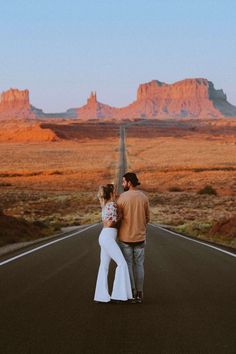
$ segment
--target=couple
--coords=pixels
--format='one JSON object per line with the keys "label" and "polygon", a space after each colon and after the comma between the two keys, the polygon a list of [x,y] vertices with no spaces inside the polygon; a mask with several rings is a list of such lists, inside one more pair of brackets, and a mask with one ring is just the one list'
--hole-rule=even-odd
{"label": "couple", "polygon": [[[109,302],[112,300],[126,301],[131,299],[133,303],[141,303],[143,298],[144,264],[144,251],[146,235],[146,226],[149,221],[149,207],[148,198],[136,187],[140,184],[135,173],[129,172],[123,176],[122,184],[124,191],[115,202],[115,193],[113,184],[108,184],[99,188],[98,195],[102,209],[102,214],[103,228],[99,237],[99,243],[101,247],[100,264],[98,273],[94,300],[97,302]],[[112,294],[110,295],[108,289],[108,272],[111,259],[115,261],[117,265],[113,286]],[[116,240],[117,235],[118,231],[118,244]]]}

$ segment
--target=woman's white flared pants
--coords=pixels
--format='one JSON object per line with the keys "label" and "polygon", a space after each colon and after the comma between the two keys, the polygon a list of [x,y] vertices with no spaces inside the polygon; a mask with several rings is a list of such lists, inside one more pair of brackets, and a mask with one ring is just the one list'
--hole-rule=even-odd
{"label": "woman's white flared pants", "polygon": [[[95,293],[94,300],[101,302],[108,302],[112,299],[117,300],[121,300],[125,301],[132,298],[132,293],[129,274],[128,267],[123,255],[116,241],[117,234],[117,230],[114,228],[103,228],[100,234],[99,239],[99,243],[101,247],[100,264],[98,273]],[[109,294],[108,287],[108,275],[109,265],[112,258],[117,264],[113,286],[111,297]]]}

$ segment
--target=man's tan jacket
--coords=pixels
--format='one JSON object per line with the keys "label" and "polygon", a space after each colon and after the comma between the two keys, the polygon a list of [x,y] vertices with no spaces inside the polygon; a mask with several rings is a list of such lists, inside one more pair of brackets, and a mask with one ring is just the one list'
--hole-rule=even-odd
{"label": "man's tan jacket", "polygon": [[137,242],[144,241],[146,237],[146,226],[150,219],[149,206],[149,202],[147,197],[142,191],[138,190],[130,190],[121,194],[117,201],[119,212],[121,215],[121,225],[118,231],[118,236],[120,241],[127,242]]}

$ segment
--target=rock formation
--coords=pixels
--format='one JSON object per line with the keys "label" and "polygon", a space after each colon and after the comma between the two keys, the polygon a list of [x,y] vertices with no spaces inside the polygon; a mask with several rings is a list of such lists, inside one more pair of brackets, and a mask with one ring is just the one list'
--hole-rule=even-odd
{"label": "rock formation", "polygon": [[54,118],[67,118],[84,120],[93,119],[128,119],[143,118],[147,119],[154,118],[160,119],[191,118],[217,118],[229,116],[236,117],[236,107],[229,103],[223,90],[216,90],[212,82],[202,78],[186,79],[173,84],[169,84],[155,80],[139,85],[137,92],[137,99],[128,106],[120,108],[113,107],[102,103],[97,100],[96,92],[92,92],[85,105],[81,107],[68,109],[67,112],[46,114],[41,110],[30,105],[29,100],[29,94],[28,90],[21,91],[14,89],[2,93],[0,100],[0,117],[29,118],[37,117],[41,119]]}
{"label": "rock formation", "polygon": [[77,118],[85,120],[90,119],[109,118],[113,118],[115,108],[108,105],[103,104],[97,101],[97,99],[96,92],[91,92],[90,96],[87,100],[87,104],[79,108],[74,109],[74,113]]}
{"label": "rock formation", "polygon": [[21,120],[15,119],[17,120],[8,120],[10,121],[5,120],[1,122],[0,138],[0,142],[52,142],[60,140],[58,136],[51,129],[42,127],[40,122],[36,120]]}
{"label": "rock formation", "polygon": [[217,118],[227,116],[236,116],[236,107],[227,102],[227,98],[223,91],[215,89],[213,83],[205,79],[200,78],[198,79],[188,79],[177,82],[173,84],[168,84],[156,80],[140,85],[137,92],[137,99],[132,103],[126,107],[118,108],[112,107],[101,103],[97,101],[96,93],[92,93],[87,102],[82,108],[74,109],[74,114],[78,119],[111,118],[117,119],[154,118]]}
{"label": "rock formation", "polygon": [[29,92],[30,91],[26,90],[11,89],[2,93],[0,96],[0,117],[6,118],[10,117],[11,118],[34,118],[35,116],[32,111],[31,108],[29,100]]}
{"label": "rock formation", "polygon": [[227,102],[227,98],[223,91],[224,90],[215,90],[213,83],[205,79],[200,78],[198,79],[188,79],[180,81],[170,85],[159,81],[152,81],[146,84],[142,84],[138,87],[136,106],[145,106],[145,112],[142,113],[148,118],[161,116],[164,117],[182,117],[215,118],[228,115],[235,116],[236,114],[236,108]]}

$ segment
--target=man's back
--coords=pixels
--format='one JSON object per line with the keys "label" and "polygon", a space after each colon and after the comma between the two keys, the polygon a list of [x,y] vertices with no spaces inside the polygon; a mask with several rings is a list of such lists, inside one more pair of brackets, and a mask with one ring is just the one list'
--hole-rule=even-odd
{"label": "man's back", "polygon": [[149,204],[148,199],[144,193],[139,190],[129,190],[129,191],[122,193],[118,199],[117,203],[122,216],[121,226],[119,230],[119,240],[125,242],[137,242],[144,241],[146,237],[146,225],[149,220]]}

